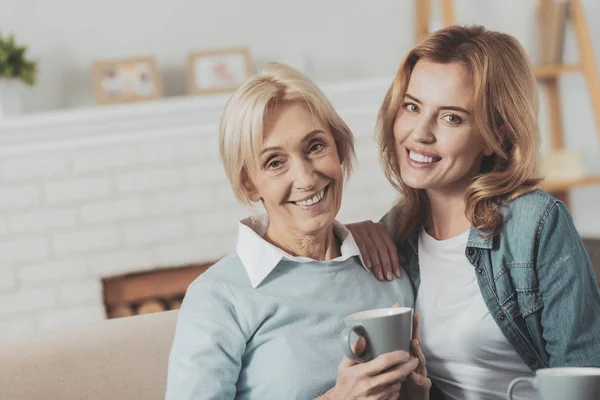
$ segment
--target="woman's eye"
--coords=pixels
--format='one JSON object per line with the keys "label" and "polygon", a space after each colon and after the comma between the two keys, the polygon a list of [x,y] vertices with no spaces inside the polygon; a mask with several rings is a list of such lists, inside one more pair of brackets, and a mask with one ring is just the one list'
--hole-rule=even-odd
{"label": "woman's eye", "polygon": [[416,104],[412,103],[406,103],[405,106],[406,109],[411,112],[417,112],[419,111],[419,107]]}
{"label": "woman's eye", "polygon": [[309,153],[311,153],[319,150],[323,148],[323,144],[319,143],[316,143],[312,145],[311,146],[309,149]]}
{"label": "woman's eye", "polygon": [[267,168],[270,169],[274,169],[279,168],[279,167],[284,164],[280,161],[278,160],[274,160],[267,163]]}
{"label": "woman's eye", "polygon": [[450,114],[446,116],[445,115],[444,119],[451,124],[459,124],[462,122],[462,118],[455,114]]}

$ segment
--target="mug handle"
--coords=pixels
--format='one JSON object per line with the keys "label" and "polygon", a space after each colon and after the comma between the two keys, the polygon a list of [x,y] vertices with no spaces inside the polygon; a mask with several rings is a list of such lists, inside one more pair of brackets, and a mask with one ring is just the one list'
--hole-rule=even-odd
{"label": "mug handle", "polygon": [[508,386],[506,399],[508,400],[512,400],[512,392],[514,388],[518,383],[525,382],[529,382],[534,389],[536,388],[535,382],[535,378],[525,377],[520,377],[512,380]]}
{"label": "mug handle", "polygon": [[364,363],[370,360],[359,356],[355,354],[352,350],[350,337],[351,333],[355,333],[356,335],[364,337],[364,329],[360,326],[353,326],[351,327],[347,327],[341,332],[342,347],[344,354],[350,359],[356,362],[360,363]]}

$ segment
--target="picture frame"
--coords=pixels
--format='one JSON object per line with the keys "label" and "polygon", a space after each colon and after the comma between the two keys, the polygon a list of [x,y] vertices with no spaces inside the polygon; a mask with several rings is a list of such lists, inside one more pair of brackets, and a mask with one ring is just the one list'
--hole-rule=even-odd
{"label": "picture frame", "polygon": [[254,72],[255,68],[251,59],[248,49],[243,47],[239,48],[235,48],[198,52],[194,52],[188,55],[187,69],[188,91],[189,94],[205,94],[226,92],[233,91],[243,84]]}
{"label": "picture frame", "polygon": [[103,60],[94,62],[92,66],[92,79],[95,98],[97,103],[101,105],[153,100],[163,97],[162,81],[154,57],[148,56],[114,60]]}

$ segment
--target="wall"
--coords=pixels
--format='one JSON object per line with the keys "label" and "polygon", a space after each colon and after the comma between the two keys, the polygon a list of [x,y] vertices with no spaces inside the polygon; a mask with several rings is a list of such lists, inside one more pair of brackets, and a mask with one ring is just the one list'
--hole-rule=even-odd
{"label": "wall", "polygon": [[[33,111],[84,105],[92,102],[89,74],[90,64],[95,60],[147,55],[154,55],[163,74],[167,95],[185,94],[185,61],[188,52],[247,45],[258,64],[274,59],[306,66],[316,79],[327,81],[390,75],[410,42],[409,23],[412,14],[405,11],[401,0],[377,0],[377,7],[360,0],[307,0],[303,1],[253,0],[194,1],[190,0],[106,0],[102,1],[80,0],[3,0],[0,16],[0,31],[14,31],[20,40],[31,45],[31,54],[41,62],[40,85],[29,92],[27,109]],[[373,41],[382,41],[376,47]]]}

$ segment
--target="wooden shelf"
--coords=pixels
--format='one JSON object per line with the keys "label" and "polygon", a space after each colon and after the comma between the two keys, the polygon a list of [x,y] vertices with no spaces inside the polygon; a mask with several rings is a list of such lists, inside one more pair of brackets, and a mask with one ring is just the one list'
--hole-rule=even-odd
{"label": "wooden shelf", "polygon": [[565,191],[576,187],[580,187],[592,185],[600,184],[600,175],[594,175],[592,176],[588,176],[581,178],[563,181],[545,182],[542,183],[542,189],[548,192],[554,192]]}
{"label": "wooden shelf", "polygon": [[559,64],[555,65],[543,65],[535,67],[534,70],[536,78],[541,80],[545,79],[554,78],[564,73],[582,71],[582,66],[579,64]]}

